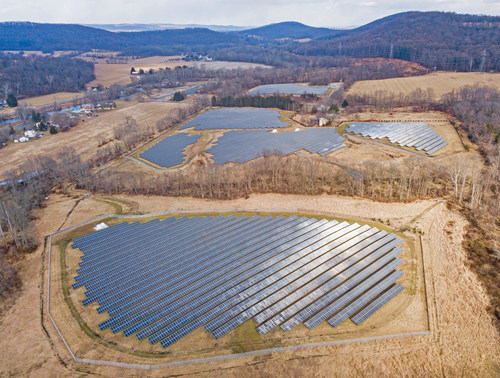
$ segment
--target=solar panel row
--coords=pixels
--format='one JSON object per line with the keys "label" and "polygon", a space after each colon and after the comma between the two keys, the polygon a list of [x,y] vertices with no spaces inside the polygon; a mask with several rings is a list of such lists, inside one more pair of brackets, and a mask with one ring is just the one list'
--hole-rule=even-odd
{"label": "solar panel row", "polygon": [[251,95],[268,94],[288,94],[292,95],[311,94],[321,95],[326,94],[329,88],[328,86],[317,86],[301,85],[293,83],[286,83],[284,84],[274,84],[262,85],[256,88],[250,92]]}
{"label": "solar panel row", "polygon": [[372,139],[377,139],[388,138],[391,143],[398,143],[400,146],[413,147],[419,150],[423,150],[430,155],[448,144],[443,138],[425,123],[417,122],[351,122],[346,130],[346,132],[368,136]]}
{"label": "solar panel row", "polygon": [[327,128],[317,129],[312,128],[299,131],[286,131],[278,133],[271,133],[263,130],[231,131],[227,132],[218,140],[218,144],[207,150],[207,152],[213,154],[214,161],[218,164],[225,164],[230,162],[241,163],[252,160],[260,156],[263,156],[266,152],[270,153],[278,151],[284,154],[288,154],[294,152],[304,149],[312,153],[318,153],[323,156],[343,147],[344,138],[337,134],[334,129]]}
{"label": "solar panel row", "polygon": [[333,325],[351,315],[361,322],[372,314],[395,295],[394,282],[403,274],[394,270],[402,261],[395,257],[403,251],[397,247],[401,242],[395,235],[367,226],[295,216],[288,217],[256,216],[234,216],[169,218],[161,221],[122,223],[75,239],[73,245],[84,252],[73,287],[86,286],[84,304],[99,302],[98,312],[107,312],[111,316],[99,325],[102,330],[109,328],[115,333],[122,331],[128,336],[134,334],[140,339],[149,338],[151,343],[160,342],[165,348],[202,325],[218,339],[252,317],[257,323],[259,332],[265,333],[279,324],[286,331],[303,321],[312,327],[329,318]]}
{"label": "solar panel row", "polygon": [[187,146],[196,142],[202,135],[190,135],[183,133],[172,135],[165,138],[148,149],[139,155],[142,158],[152,162],[162,167],[171,167],[182,164],[186,155],[183,151]]}
{"label": "solar panel row", "polygon": [[288,127],[289,123],[280,121],[281,114],[278,111],[270,109],[254,108],[222,108],[203,113],[182,127],[182,129],[193,127],[197,130],[216,129],[266,129]]}

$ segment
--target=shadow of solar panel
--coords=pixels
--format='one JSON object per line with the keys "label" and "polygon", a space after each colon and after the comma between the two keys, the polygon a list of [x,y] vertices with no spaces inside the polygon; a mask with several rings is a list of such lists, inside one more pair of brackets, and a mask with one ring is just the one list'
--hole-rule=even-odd
{"label": "shadow of solar panel", "polygon": [[[311,328],[328,318],[333,327],[352,315],[352,320],[362,322],[402,289],[395,281],[403,275],[395,270],[403,261],[396,257],[402,250],[397,246],[402,242],[395,235],[367,226],[295,216],[285,217],[233,216],[171,218],[140,223],[122,223],[75,239],[73,245],[84,253],[73,288],[86,287],[84,304],[99,302],[98,313],[108,312],[110,317],[99,325],[101,331],[110,328],[114,333],[123,331],[126,336],[135,334],[139,340],[146,338],[152,343],[160,342],[166,348],[202,325],[218,339],[252,317],[259,324],[258,331],[264,333],[279,325],[286,331],[303,322]],[[312,148],[326,148],[316,141]]]}
{"label": "shadow of solar panel", "polygon": [[202,135],[190,135],[182,133],[183,134],[176,134],[165,138],[150,148],[139,155],[141,158],[145,159],[165,168],[171,167],[182,164],[185,156],[183,151],[187,146],[196,142]]}
{"label": "shadow of solar panel", "polygon": [[186,124],[181,129],[193,127],[197,130],[214,129],[266,129],[288,127],[289,123],[280,121],[281,114],[278,111],[270,109],[254,108],[223,108],[205,112]]}
{"label": "shadow of solar panel", "polygon": [[423,150],[430,155],[448,144],[443,138],[425,123],[417,122],[351,122],[345,131],[350,133],[357,134],[374,139],[388,138],[391,143],[396,143],[402,146],[409,147],[413,147],[419,150]]}

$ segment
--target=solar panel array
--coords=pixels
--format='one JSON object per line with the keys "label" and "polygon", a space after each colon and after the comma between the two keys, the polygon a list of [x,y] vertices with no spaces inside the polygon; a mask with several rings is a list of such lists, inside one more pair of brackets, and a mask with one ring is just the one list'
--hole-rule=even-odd
{"label": "solar panel array", "polygon": [[302,322],[311,329],[326,319],[335,327],[349,317],[360,324],[403,288],[394,282],[403,275],[396,269],[403,261],[397,257],[403,250],[399,247],[402,241],[392,234],[364,225],[295,216],[238,217],[234,216],[168,218],[162,221],[154,220],[143,223],[122,223],[75,239],[73,246],[83,252],[73,288],[85,287],[84,306],[97,301],[99,313],[107,312],[110,317],[99,325],[101,330],[110,329],[115,333],[123,331],[126,336],[135,335],[140,340],[148,338],[152,344],[159,342],[166,348],[202,325],[218,339],[252,317],[257,324],[257,331],[263,334],[278,326],[286,332]]}
{"label": "solar panel array", "polygon": [[377,139],[388,138],[391,143],[396,143],[402,146],[409,147],[413,147],[420,151],[423,150],[429,155],[439,150],[448,144],[440,135],[430,128],[427,124],[419,122],[384,122],[380,123],[374,122],[351,122],[345,131],[370,137],[372,139]]}
{"label": "solar panel array", "polygon": [[139,155],[142,158],[150,161],[162,167],[171,167],[182,164],[185,156],[186,156],[183,151],[187,146],[196,142],[201,135],[189,135],[184,133],[168,136]]}
{"label": "solar panel array", "polygon": [[249,93],[252,95],[257,95],[261,94],[265,95],[270,94],[288,94],[293,95],[310,94],[323,95],[328,91],[329,87],[327,86],[315,86],[301,85],[293,83],[288,83],[284,84],[274,84],[262,85],[256,88]]}
{"label": "solar panel array", "polygon": [[276,110],[257,108],[222,108],[206,112],[197,117],[186,124],[181,129],[193,127],[197,130],[214,129],[254,129],[277,128],[288,127],[290,123],[279,121],[280,113]]}
{"label": "solar panel array", "polygon": [[223,136],[219,138],[218,144],[205,151],[214,155],[213,158],[216,163],[221,165],[230,162],[241,163],[249,161],[264,155],[265,152],[273,152],[277,151],[287,154],[303,149],[307,150],[311,153],[318,153],[321,155],[326,155],[345,146],[342,143],[345,139],[336,133],[335,129],[311,129],[296,131],[285,131],[278,133],[273,133],[261,130],[233,131],[226,132]]}

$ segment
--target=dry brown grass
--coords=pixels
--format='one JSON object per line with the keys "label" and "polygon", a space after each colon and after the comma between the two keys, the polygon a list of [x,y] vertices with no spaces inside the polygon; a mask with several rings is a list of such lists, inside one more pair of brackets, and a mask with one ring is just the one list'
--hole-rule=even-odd
{"label": "dry brown grass", "polygon": [[[176,66],[193,65],[200,68],[213,69],[234,69],[239,68],[248,69],[260,67],[261,68],[267,68],[271,67],[261,64],[241,62],[211,61],[213,62],[189,62],[181,60],[179,56],[156,56],[137,59],[127,58],[127,64],[122,64],[106,63],[106,61],[120,53],[117,52],[108,52],[104,53],[84,53],[78,57],[95,63],[95,71],[96,79],[88,84],[90,86],[96,86],[100,84],[106,87],[114,83],[129,84],[131,81],[130,71],[133,66],[138,73],[141,68],[146,72],[151,69],[156,70],[163,68],[175,68]],[[89,55],[93,54],[99,55],[103,54],[106,58],[94,58]]]}
{"label": "dry brown grass", "polygon": [[192,63],[195,67],[215,70],[224,69],[244,69],[265,68],[272,68],[272,66],[262,64],[245,62],[240,62],[218,61],[212,61],[208,62],[194,62]]}
{"label": "dry brown grass", "polygon": [[82,95],[81,93],[63,92],[59,92],[57,93],[40,96],[27,98],[19,102],[26,103],[30,107],[38,107],[52,104],[55,102],[60,102],[64,101],[71,100],[76,97],[80,97]]}
{"label": "dry brown grass", "polygon": [[188,62],[185,62],[178,59],[180,57],[172,56],[156,56],[152,57],[137,59],[128,59],[127,64],[120,64],[106,63],[106,59],[100,59],[86,58],[86,60],[96,61],[95,68],[95,80],[87,84],[89,86],[96,86],[99,84],[106,87],[116,83],[127,84],[131,83],[131,78],[130,71],[133,66],[137,72],[142,68],[145,72],[152,68],[152,69],[157,70],[160,68],[173,68],[177,66],[188,65],[192,63]]}
{"label": "dry brown grass", "polygon": [[97,136],[101,135],[106,139],[111,139],[113,135],[113,128],[128,116],[133,117],[142,128],[150,125],[155,126],[157,121],[166,116],[169,111],[186,105],[182,103],[173,103],[153,102],[143,103],[122,101],[117,103],[117,109],[98,112],[99,116],[91,119],[84,118],[84,122],[66,132],[62,132],[55,135],[47,135],[43,138],[33,140],[27,143],[19,144],[12,144],[0,149],[0,178],[4,177],[11,169],[15,169],[20,165],[27,161],[28,157],[45,156],[55,156],[67,147],[74,148],[77,153],[93,154],[98,146]]}
{"label": "dry brown grass", "polygon": [[[144,374],[151,375],[180,374],[214,376],[305,375],[329,375],[333,372],[338,375],[411,376],[463,375],[484,377],[497,375],[500,353],[500,340],[486,310],[488,299],[475,275],[467,268],[465,254],[461,246],[465,220],[441,204],[424,213],[414,224],[426,232],[424,242],[427,287],[431,309],[431,336],[381,341],[368,343],[316,348],[217,362],[150,371],[137,371],[101,366],[90,366],[71,362],[68,354],[52,326],[45,320],[49,336],[44,334],[40,321],[40,278],[38,274],[43,267],[40,255],[42,248],[23,262],[21,269],[24,289],[20,298],[1,320],[0,363],[2,375],[66,375],[86,372],[104,375]],[[289,196],[267,194],[227,202],[186,198],[150,197],[142,196],[132,197],[142,212],[159,211],[164,209],[269,208],[299,208],[322,212],[326,211],[350,217],[362,217],[370,214],[390,220],[393,225],[399,226],[406,223],[432,205],[433,201],[419,201],[410,204],[384,203],[326,196]],[[90,347],[87,336],[79,337],[83,332],[76,323],[58,311],[64,308],[57,297],[61,283],[59,274],[54,273],[52,290],[56,320],[61,327],[70,332],[72,346],[91,358],[120,360],[121,353],[100,344]],[[52,194],[48,207],[40,212],[37,226],[41,236],[56,230],[64,220],[75,199]],[[421,292],[391,321],[379,325],[380,316],[366,324],[366,333],[374,332],[371,326],[389,333],[395,329],[391,325],[398,324],[406,330],[414,329],[420,318],[423,295]],[[65,227],[98,214],[111,212],[108,205],[88,198],[80,202],[66,223]],[[213,340],[203,329],[185,338],[187,342],[198,348]],[[418,270],[422,270],[419,261],[409,259],[404,265],[416,264]],[[293,336],[300,340],[305,330],[297,329]],[[159,363],[161,359],[155,358],[148,361]],[[422,275],[416,284],[422,285]],[[55,259],[54,268],[60,263]],[[116,197],[127,200],[127,196]],[[387,314],[393,310],[387,307]]]}
{"label": "dry brown grass", "polygon": [[[464,152],[463,140],[465,145],[473,146],[466,136],[462,132],[461,137],[450,123],[450,116],[444,113],[435,111],[421,112],[400,111],[400,110],[392,112],[381,112],[369,111],[346,115],[342,115],[336,118],[335,122],[339,123],[351,121],[380,122],[378,121],[399,122],[424,122],[446,140],[449,144],[437,151],[433,156],[442,156]],[[366,138],[367,143],[374,144],[373,140]],[[396,143],[391,146],[396,146],[399,150],[404,151]],[[406,148],[410,151],[417,152],[414,148]],[[422,151],[418,153],[424,156],[428,156]],[[392,147],[392,151],[397,154],[396,150]]]}
{"label": "dry brown grass", "polygon": [[[83,93],[63,92],[57,92],[57,93],[27,98],[19,101],[19,103],[23,103],[30,107],[38,107],[50,105],[54,104],[54,102],[60,102],[64,101],[71,100],[76,97],[81,97]],[[0,110],[0,115],[6,115],[15,113],[16,108],[6,107]]]}
{"label": "dry brown grass", "polygon": [[355,94],[359,95],[367,93],[373,93],[378,90],[383,90],[397,94],[401,93],[408,94],[420,87],[424,91],[431,87],[434,90],[436,98],[440,98],[443,94],[467,85],[473,85],[490,86],[500,89],[500,73],[490,74],[492,73],[474,73],[452,72],[436,72],[427,75],[401,78],[395,78],[379,80],[369,80],[356,82],[349,90],[348,94]]}

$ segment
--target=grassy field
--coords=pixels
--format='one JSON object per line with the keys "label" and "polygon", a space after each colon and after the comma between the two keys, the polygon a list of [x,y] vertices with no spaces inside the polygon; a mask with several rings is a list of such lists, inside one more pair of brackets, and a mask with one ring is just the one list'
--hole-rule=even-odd
{"label": "grassy field", "polygon": [[193,65],[198,68],[203,68],[216,70],[221,69],[244,69],[265,68],[271,68],[271,66],[266,65],[262,64],[245,62],[239,62],[217,61],[213,61],[209,62],[192,62]]}
{"label": "grassy field", "polygon": [[[19,101],[19,103],[24,103],[29,107],[33,108],[50,105],[54,104],[54,102],[61,102],[74,99],[73,98],[82,96],[82,93],[64,92],[57,92],[57,93],[27,98]],[[16,108],[6,107],[0,110],[0,115],[5,115],[15,113]]]}
{"label": "grassy field", "polygon": [[[390,376],[455,376],[467,371],[469,376],[494,376],[499,350],[498,337],[486,311],[487,297],[476,278],[469,270],[461,243],[465,220],[434,201],[419,201],[412,203],[385,203],[329,196],[256,195],[249,198],[226,201],[150,196],[117,196],[94,199],[76,191],[71,196],[52,194],[45,207],[37,213],[37,228],[41,235],[47,235],[62,226],[67,227],[101,214],[133,211],[143,213],[154,211],[183,209],[195,212],[197,208],[212,211],[222,208],[241,209],[298,209],[310,215],[325,211],[332,216],[371,224],[373,220],[361,218],[368,214],[381,219],[387,228],[388,219],[394,229],[409,224],[424,230],[425,280],[422,275],[422,262],[417,235],[406,233],[416,248],[416,254],[405,247],[409,254],[404,256],[405,281],[402,286],[417,288],[382,310],[360,328],[348,322],[335,333],[327,332],[329,325],[310,332],[304,327],[298,327],[285,335],[278,329],[262,337],[257,334],[253,322],[249,321],[218,341],[201,328],[166,350],[111,332],[96,332],[95,326],[99,320],[94,308],[81,306],[79,292],[69,288],[79,256],[68,244],[64,255],[59,255],[56,245],[52,252],[51,289],[51,313],[72,348],[81,357],[127,362],[154,363],[191,358],[195,356],[212,356],[265,348],[280,345],[302,344],[316,340],[338,340],[411,331],[426,325],[424,292],[419,289],[426,283],[430,314],[431,336],[315,348],[202,364],[169,368],[168,375],[191,374],[207,376],[233,375],[256,376],[270,374],[274,376],[327,375],[333,371],[347,375],[355,371],[364,372],[368,369]],[[23,283],[22,294],[10,311],[1,319],[4,338],[0,338],[0,375],[59,375],[96,373],[107,376],[131,375],[165,376],[165,370],[139,371],[73,363],[44,309],[44,293],[40,295],[40,284],[46,289],[46,271],[47,255],[42,244],[38,251],[24,262],[20,272]],[[112,203],[115,198],[120,201],[115,207]],[[78,206],[74,208],[75,201],[80,199]],[[123,210],[124,203],[131,210]]]}
{"label": "grassy field", "polygon": [[127,84],[131,83],[131,78],[130,71],[133,66],[137,72],[141,69],[147,71],[151,68],[155,70],[168,67],[173,68],[180,65],[188,65],[192,63],[180,61],[177,56],[159,56],[137,59],[128,59],[126,64],[106,63],[106,59],[100,59],[88,58],[88,57],[84,59],[96,62],[95,67],[95,80],[87,84],[89,86],[95,86],[99,84],[105,87],[115,83]]}
{"label": "grassy field", "polygon": [[52,136],[33,140],[27,143],[19,144],[10,144],[0,150],[0,178],[4,177],[6,173],[24,163],[28,157],[34,157],[43,155],[54,157],[68,147],[72,148],[79,154],[93,154],[98,146],[98,135],[107,140],[113,138],[113,128],[128,116],[133,117],[141,127],[155,126],[157,121],[167,115],[169,111],[186,105],[184,103],[142,102],[117,102],[117,109],[98,112],[99,116],[91,119],[86,119],[77,126],[66,132],[62,132]]}
{"label": "grassy field", "polygon": [[397,94],[401,93],[408,94],[420,87],[424,91],[431,87],[434,91],[436,98],[440,98],[443,94],[467,85],[482,85],[491,86],[500,89],[500,73],[493,74],[489,73],[436,72],[427,75],[401,78],[396,78],[380,80],[369,80],[356,82],[349,90],[348,94],[355,94],[359,95],[367,93],[373,93],[378,90],[383,90]]}

